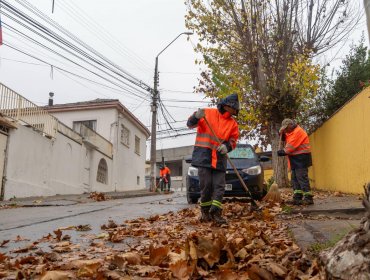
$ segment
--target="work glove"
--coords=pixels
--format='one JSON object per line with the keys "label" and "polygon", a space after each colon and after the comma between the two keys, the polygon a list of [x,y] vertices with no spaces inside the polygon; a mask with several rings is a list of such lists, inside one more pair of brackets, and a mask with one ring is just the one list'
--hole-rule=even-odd
{"label": "work glove", "polygon": [[226,154],[228,151],[227,146],[225,144],[221,144],[221,145],[217,147],[217,151],[222,154]]}
{"label": "work glove", "polygon": [[204,117],[205,116],[205,112],[204,109],[199,108],[197,112],[195,112],[195,117],[198,119],[200,119]]}
{"label": "work glove", "polygon": [[277,153],[278,156],[286,156],[286,154],[284,150],[278,150]]}

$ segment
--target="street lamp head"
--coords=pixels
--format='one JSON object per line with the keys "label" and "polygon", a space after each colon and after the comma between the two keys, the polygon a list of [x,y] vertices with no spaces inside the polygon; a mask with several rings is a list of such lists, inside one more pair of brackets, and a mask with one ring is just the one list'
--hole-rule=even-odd
{"label": "street lamp head", "polygon": [[184,32],[185,35],[193,35],[195,33],[191,32]]}

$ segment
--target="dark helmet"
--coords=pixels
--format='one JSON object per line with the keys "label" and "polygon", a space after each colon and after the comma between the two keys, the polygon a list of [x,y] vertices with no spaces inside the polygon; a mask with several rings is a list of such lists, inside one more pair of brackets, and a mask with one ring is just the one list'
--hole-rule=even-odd
{"label": "dark helmet", "polygon": [[220,101],[217,106],[218,109],[223,113],[224,111],[223,106],[228,106],[236,110],[238,115],[238,113],[240,109],[238,97],[239,96],[235,93],[234,93],[230,95],[220,100]]}

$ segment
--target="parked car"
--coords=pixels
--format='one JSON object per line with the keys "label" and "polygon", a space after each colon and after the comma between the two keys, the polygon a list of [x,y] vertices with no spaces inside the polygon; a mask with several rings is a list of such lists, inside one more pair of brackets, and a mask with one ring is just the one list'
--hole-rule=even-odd
{"label": "parked car", "polygon": [[[264,180],[264,176],[263,169],[260,162],[268,161],[270,159],[264,156],[258,157],[250,144],[238,144],[236,148],[228,154],[228,155],[246,184],[251,194],[253,199],[260,200],[266,193],[266,186]],[[231,165],[228,163],[227,165],[225,191],[225,197],[249,197],[250,195],[245,190]],[[200,190],[198,172],[197,167],[189,166],[186,179],[186,188],[187,200],[189,204],[197,203],[200,196]],[[191,157],[186,159],[186,163],[191,163]]]}

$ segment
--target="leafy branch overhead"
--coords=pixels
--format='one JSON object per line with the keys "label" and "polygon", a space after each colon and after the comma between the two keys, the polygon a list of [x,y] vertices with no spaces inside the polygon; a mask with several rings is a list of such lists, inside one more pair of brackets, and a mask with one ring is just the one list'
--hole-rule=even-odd
{"label": "leafy branch overhead", "polygon": [[[187,0],[188,13],[186,17],[187,27],[197,32],[200,40],[195,49],[204,56],[203,63],[207,66],[207,70],[203,72],[198,89],[211,97],[218,98],[224,96],[232,91],[238,92],[243,101],[245,112],[240,119],[248,130],[255,128],[261,123],[268,125],[279,122],[286,116],[295,116],[301,108],[302,100],[314,97],[319,85],[319,67],[314,65],[312,61],[313,56],[324,52],[344,38],[357,22],[359,18],[353,16],[356,11],[354,4],[345,0],[331,1],[295,0],[274,1],[260,0],[241,1],[229,0],[206,1],[196,0]],[[351,13],[351,17],[346,16]]]}
{"label": "leafy branch overhead", "polygon": [[347,37],[349,33],[360,20],[360,9],[354,1],[347,0],[210,0],[186,0],[187,9],[186,26],[198,34],[199,42],[195,48],[204,58],[200,63],[204,63],[205,69],[200,78],[198,91],[215,100],[232,92],[238,93],[242,104],[242,113],[238,116],[242,135],[252,138],[258,137],[263,145],[272,144],[273,159],[276,163],[275,152],[278,148],[279,137],[277,131],[282,120],[287,117],[295,118],[301,116],[316,95],[320,85],[320,66],[313,63],[313,57],[323,53]]}

